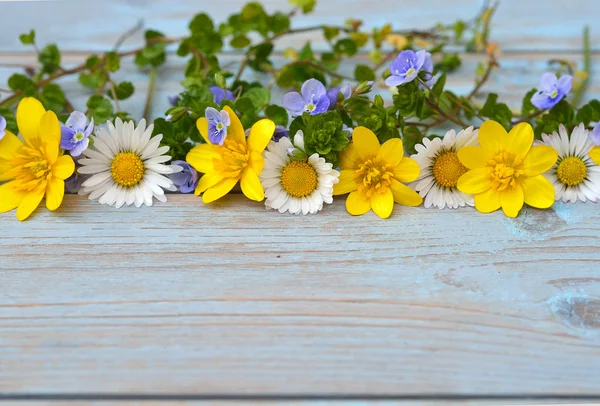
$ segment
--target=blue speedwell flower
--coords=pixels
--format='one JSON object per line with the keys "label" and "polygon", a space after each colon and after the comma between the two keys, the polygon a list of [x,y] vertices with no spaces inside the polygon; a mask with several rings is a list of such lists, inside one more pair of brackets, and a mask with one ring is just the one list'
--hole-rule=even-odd
{"label": "blue speedwell flower", "polygon": [[228,90],[222,88],[217,86],[214,86],[209,88],[209,89],[213,96],[213,100],[216,104],[220,104],[222,100],[232,100],[236,99],[232,91]]}
{"label": "blue speedwell flower", "polygon": [[540,90],[533,95],[531,99],[532,104],[539,109],[549,109],[553,107],[557,104],[568,94],[572,87],[572,75],[562,75],[559,80],[554,73],[548,72],[541,76]]}
{"label": "blue speedwell flower", "polygon": [[328,90],[327,93],[327,97],[329,98],[330,102],[330,106],[332,106],[338,103],[338,96],[341,92],[343,96],[343,100],[347,100],[351,96],[352,92],[352,88],[348,83],[340,88],[338,87],[334,87]]}
{"label": "blue speedwell flower", "polygon": [[78,111],[74,111],[70,115],[65,124],[61,126],[61,139],[60,146],[62,149],[70,151],[71,156],[76,157],[86,150],[89,144],[89,137],[94,129],[94,123],[93,118],[88,124],[88,119],[84,113]]}
{"label": "blue speedwell flower", "polygon": [[411,50],[406,50],[401,52],[392,63],[390,67],[390,71],[391,75],[385,81],[386,86],[398,86],[413,81],[421,70],[429,69],[428,72],[432,70],[431,56],[427,51],[423,50],[415,52]]}
{"label": "blue speedwell flower", "polygon": [[589,137],[592,143],[597,146],[600,146],[600,123],[597,123],[595,127],[593,129],[589,134]]}
{"label": "blue speedwell flower", "polygon": [[289,138],[289,134],[287,129],[284,126],[278,125],[275,128],[274,135],[273,133],[272,140],[276,142],[277,142],[282,138]]}
{"label": "blue speedwell flower", "polygon": [[0,114],[0,140],[2,140],[6,133],[6,119],[2,116]]}
{"label": "blue speedwell flower", "polygon": [[173,95],[175,96],[168,96],[168,100],[169,102],[172,106],[176,106],[178,103],[180,99],[178,95]]}
{"label": "blue speedwell flower", "polygon": [[184,169],[180,172],[171,174],[170,177],[174,185],[178,187],[181,193],[185,194],[192,193],[195,189],[199,181],[198,172],[186,162],[181,160],[177,160],[172,162],[174,163],[172,164],[180,166]]}
{"label": "blue speedwell flower", "polygon": [[208,128],[209,132],[208,137],[212,144],[222,145],[227,135],[227,128],[230,124],[230,118],[228,114],[225,110],[219,111],[212,107],[208,107],[205,111],[205,115],[208,122]]}
{"label": "blue speedwell flower", "polygon": [[315,79],[308,79],[302,86],[301,93],[295,92],[288,92],[283,98],[283,106],[290,112],[292,116],[299,116],[306,112],[310,113],[310,115],[315,115],[323,113],[327,111],[330,105],[330,103],[325,86],[319,81]]}

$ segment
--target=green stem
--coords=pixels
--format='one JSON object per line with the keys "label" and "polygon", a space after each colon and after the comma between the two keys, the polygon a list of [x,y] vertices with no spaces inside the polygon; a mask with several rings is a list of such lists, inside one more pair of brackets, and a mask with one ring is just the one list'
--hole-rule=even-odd
{"label": "green stem", "polygon": [[154,67],[150,70],[149,83],[148,91],[143,113],[143,117],[148,121],[149,119],[152,102],[154,92],[156,84],[157,72],[156,68]]}
{"label": "green stem", "polygon": [[581,82],[580,86],[575,93],[573,98],[572,103],[575,107],[577,107],[588,85],[589,79],[591,62],[590,41],[589,30],[589,26],[586,25],[584,28],[583,39],[583,49],[584,63],[583,72],[585,73],[585,77]]}

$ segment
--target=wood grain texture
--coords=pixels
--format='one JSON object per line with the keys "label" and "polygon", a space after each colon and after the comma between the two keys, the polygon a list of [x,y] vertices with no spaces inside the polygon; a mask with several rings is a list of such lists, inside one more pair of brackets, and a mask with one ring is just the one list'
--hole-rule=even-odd
{"label": "wood grain texture", "polygon": [[[10,35],[0,36],[0,52],[22,52],[24,48],[19,42],[17,35],[36,27],[39,38],[45,43],[57,42],[66,51],[104,51],[112,46],[122,33],[134,26],[138,21],[143,20],[146,28],[156,29],[172,36],[186,35],[189,19],[196,13],[206,12],[218,23],[224,21],[227,16],[241,9],[245,0],[220,0],[217,6],[211,1],[183,0],[172,2],[157,0],[67,0],[57,1],[35,2],[35,11],[29,2],[0,2],[0,15],[19,17],[3,19],[2,31]],[[582,48],[582,30],[585,23],[596,28],[599,15],[596,3],[592,0],[570,0],[567,7],[564,2],[537,0],[503,0],[494,20],[492,36],[504,50],[578,51]],[[366,30],[392,22],[394,29],[423,29],[439,23],[451,23],[459,19],[468,20],[477,14],[482,3],[478,0],[421,0],[417,3],[407,1],[387,0],[370,1],[360,0],[344,0],[342,10],[339,0],[319,0],[314,13],[294,18],[293,27],[298,28],[320,24],[343,25],[347,18],[362,19]],[[323,50],[329,47],[320,34],[308,33],[277,41],[276,48],[281,50],[288,46],[297,47],[311,40],[315,49]],[[268,12],[292,10],[287,1],[277,0],[261,0]],[[591,29],[591,41],[593,48],[599,50],[600,30]],[[127,45],[142,43],[142,33],[128,41]],[[48,24],[48,16],[52,16],[52,23]]]}
{"label": "wood grain texture", "polygon": [[420,394],[424,393],[545,394],[566,393],[600,395],[595,371],[600,367],[600,286],[598,278],[600,212],[595,204],[561,205],[546,211],[528,209],[517,219],[505,219],[501,214],[479,215],[471,209],[444,211],[397,207],[389,221],[378,220],[373,214],[352,218],[345,212],[342,198],[314,218],[266,213],[263,206],[234,195],[208,208],[193,196],[174,195],[167,204],[141,209],[114,209],[68,195],[63,208],[54,214],[41,210],[29,221],[18,225],[13,213],[0,216],[0,283],[3,293],[0,297],[0,392],[61,393],[87,392],[150,393],[299,393]]}

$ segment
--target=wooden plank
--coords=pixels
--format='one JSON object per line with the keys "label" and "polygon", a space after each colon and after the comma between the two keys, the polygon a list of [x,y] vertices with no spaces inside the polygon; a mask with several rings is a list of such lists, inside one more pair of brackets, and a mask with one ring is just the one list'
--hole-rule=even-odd
{"label": "wooden plank", "polygon": [[[139,20],[143,20],[145,27],[159,30],[171,36],[186,35],[188,22],[193,15],[199,12],[206,12],[217,22],[222,22],[226,17],[242,8],[247,0],[224,0],[215,5],[194,0],[179,0],[175,2],[166,2],[158,0],[105,0],[101,2],[86,1],[84,10],[79,0],[62,1],[22,2],[0,2],[0,15],[4,16],[2,30],[5,35],[0,36],[0,51],[7,53],[24,51],[18,39],[19,34],[36,28],[40,44],[56,42],[66,51],[103,51],[111,47],[123,33],[135,25]],[[512,0],[503,0],[494,20],[493,37],[502,48],[514,50],[579,50],[582,46],[582,30],[585,23],[595,28],[597,21],[597,4],[592,0],[570,0],[567,7],[563,2],[543,2]],[[319,24],[342,25],[349,18],[364,19],[366,30],[392,22],[394,29],[425,29],[439,22],[451,23],[459,19],[467,20],[476,15],[481,5],[481,1],[467,0],[442,1],[438,0],[420,0],[417,7],[392,0],[369,2],[358,0],[345,0],[342,11],[338,0],[319,0],[315,13],[307,16],[299,16],[294,19],[293,27],[298,28]],[[277,41],[277,48],[281,50],[288,46],[297,47],[311,39],[316,50],[322,50],[329,47],[320,35],[308,33]],[[268,12],[291,10],[291,6],[280,0],[261,0]],[[600,30],[592,30],[591,43],[596,50],[600,41]],[[142,37],[141,33],[126,44],[141,44]],[[52,21],[48,23],[48,16],[52,16]]]}
{"label": "wooden plank", "polygon": [[526,210],[518,219],[507,219],[500,213],[481,215],[469,209],[455,211],[397,207],[391,219],[383,221],[370,214],[352,219],[345,211],[342,198],[315,217],[299,217],[264,211],[264,206],[233,195],[209,208],[193,196],[173,195],[168,204],[116,210],[76,196],[67,196],[63,208],[54,214],[42,209],[25,223],[17,223],[13,213],[0,215],[0,332],[0,392],[37,393],[91,393],[436,394],[562,394],[599,395],[597,376],[591,372],[600,369],[600,285],[597,270],[600,216],[597,204],[556,205],[553,211]]}
{"label": "wooden plank", "polygon": [[[522,99],[528,90],[538,86],[542,74],[548,70],[547,60],[554,58],[560,58],[574,61],[581,64],[581,56],[557,53],[509,53],[499,56],[500,68],[494,72],[490,80],[482,89],[476,101],[482,104],[490,92],[498,93],[501,100],[513,108],[520,109]],[[170,107],[167,97],[178,93],[184,89],[180,84],[184,77],[185,60],[172,54],[168,64],[161,68],[152,110],[152,117],[159,117]],[[113,77],[117,81],[131,81],[136,89],[136,94],[130,99],[120,103],[122,108],[136,118],[141,117],[143,106],[148,84],[148,76],[137,68],[130,59],[123,61],[121,70]],[[474,86],[474,73],[478,63],[486,57],[479,55],[465,54],[461,56],[463,63],[460,69],[449,76],[447,80],[447,87],[458,94],[468,94]],[[27,56],[4,56],[0,65],[0,88],[6,88],[8,78],[15,72],[23,73],[20,67],[35,65],[35,58]],[[92,93],[79,84],[77,74],[59,80],[73,105],[77,108],[85,110],[85,102]],[[235,72],[242,58],[238,55],[222,55],[221,65]],[[367,63],[365,57],[356,57],[346,62],[340,72],[351,77],[357,63]],[[600,81],[591,81],[584,100],[600,97]],[[267,83],[271,76],[255,73],[248,69],[243,78],[251,81],[255,80]],[[64,59],[66,68],[84,62],[86,56],[78,55],[67,55]],[[593,56],[591,77],[600,75],[600,53]],[[283,95],[287,91],[274,87],[271,102],[280,104]],[[387,88],[379,84],[375,91],[383,96],[387,101],[391,101],[391,96]],[[277,56],[273,58],[274,66],[281,66],[287,62],[283,57]]]}

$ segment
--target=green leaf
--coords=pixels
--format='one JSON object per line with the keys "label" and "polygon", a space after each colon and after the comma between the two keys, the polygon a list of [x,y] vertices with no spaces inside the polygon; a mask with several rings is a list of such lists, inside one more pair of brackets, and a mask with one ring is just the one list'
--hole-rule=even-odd
{"label": "green leaf", "polygon": [[323,28],[323,32],[325,37],[328,41],[332,41],[333,39],[339,35],[339,28],[335,27],[326,26]]}
{"label": "green leaf", "polygon": [[54,83],[50,83],[43,87],[41,95],[41,101],[45,108],[48,110],[54,111],[56,114],[60,114],[64,110],[65,104],[65,96],[60,86]]}
{"label": "green leaf", "polygon": [[271,42],[267,42],[251,47],[248,51],[246,55],[248,59],[248,63],[250,67],[258,71],[263,71],[262,65],[272,66],[272,62],[268,59],[272,52],[274,46]]}
{"label": "green leaf", "polygon": [[[124,81],[126,82],[122,82],[115,86],[115,92],[118,100],[123,100],[129,98],[134,92],[134,87],[132,83],[130,82]],[[112,90],[108,89],[107,94],[109,97],[114,98],[113,95]]]}
{"label": "green leaf", "polygon": [[245,92],[243,96],[251,99],[255,107],[260,110],[266,106],[270,102],[271,92],[266,88],[258,87],[254,87]]}
{"label": "green leaf", "polygon": [[298,55],[298,59],[303,60],[313,60],[314,56],[310,41],[308,41],[301,50]]}
{"label": "green leaf", "polygon": [[585,123],[583,124],[587,127],[589,125],[592,120],[593,112],[593,108],[588,104],[586,104],[578,109],[576,116],[576,122],[581,123]]}
{"label": "green leaf", "polygon": [[285,13],[277,12],[271,16],[270,21],[270,28],[273,33],[278,34],[283,33],[289,30],[290,26],[290,19]]}
{"label": "green leaf", "polygon": [[96,55],[91,55],[91,56],[87,58],[85,64],[86,64],[86,68],[90,70],[98,66],[100,62],[100,58]]}
{"label": "green leaf", "polygon": [[264,10],[261,4],[257,2],[250,2],[245,5],[242,10],[241,14],[243,19],[247,21],[250,21],[260,16],[265,14]]}
{"label": "green leaf", "polygon": [[214,31],[214,25],[212,20],[207,14],[203,13],[198,13],[200,14],[195,15],[191,21],[189,25],[189,29],[193,34],[198,33],[210,33]]}
{"label": "green leaf", "polygon": [[241,35],[235,37],[231,40],[230,45],[234,48],[244,48],[249,45],[251,43],[250,39],[245,36]]}
{"label": "green leaf", "polygon": [[57,46],[54,44],[50,44],[43,48],[40,52],[38,59],[42,66],[43,72],[51,74],[55,72],[59,68],[61,60],[61,56]]}
{"label": "green leaf", "polygon": [[96,124],[100,124],[104,123],[108,120],[113,117],[113,104],[107,99],[101,95],[92,95],[88,100],[86,104],[93,117]]}
{"label": "green leaf", "polygon": [[450,73],[455,71],[461,66],[462,62],[458,54],[444,54],[442,60],[438,62],[434,65],[434,70],[442,72]]}
{"label": "green leaf", "polygon": [[237,110],[241,113],[252,112],[256,111],[256,107],[253,102],[251,98],[247,97],[241,97],[235,101],[235,106]]}
{"label": "green leaf", "polygon": [[90,73],[81,73],[79,76],[79,82],[84,86],[92,89],[96,89],[100,88],[106,79],[106,75],[104,71],[100,70],[97,70]]}
{"label": "green leaf", "polygon": [[600,101],[593,99],[588,103],[591,107],[593,111],[592,116],[592,121],[596,122],[600,122]]}
{"label": "green leaf", "polygon": [[106,67],[110,72],[114,72],[120,69],[120,59],[119,55],[115,52],[107,52],[105,56],[105,61]]}
{"label": "green leaf", "polygon": [[10,108],[6,107],[0,107],[0,114],[6,121],[6,129],[11,132],[17,135],[18,131],[18,126],[17,126],[15,114]]}
{"label": "green leaf", "polygon": [[31,29],[29,33],[21,34],[19,38],[23,45],[31,45],[35,43],[35,31]]}
{"label": "green leaf", "polygon": [[533,112],[537,110],[537,108],[531,103],[531,99],[533,95],[537,92],[537,89],[533,88],[526,93],[522,101],[521,114],[522,117],[526,117],[533,113]]}
{"label": "green leaf", "polygon": [[362,64],[358,64],[355,68],[354,75],[356,80],[361,82],[364,81],[370,81],[375,79],[375,73],[372,68],[366,65]]}
{"label": "green leaf", "polygon": [[266,107],[265,112],[266,117],[272,120],[276,125],[280,125],[286,127],[289,120],[289,116],[287,110],[281,106],[275,105],[270,105]]}
{"label": "green leaf", "polygon": [[293,6],[295,6],[301,8],[304,14],[311,12],[314,8],[316,4],[316,0],[289,0],[289,3]]}
{"label": "green leaf", "polygon": [[334,51],[339,54],[345,54],[348,56],[352,56],[356,54],[358,48],[356,44],[352,39],[346,38],[338,41],[334,46]]}
{"label": "green leaf", "polygon": [[163,38],[164,34],[160,32],[152,30],[145,31],[146,46],[139,52],[135,55],[135,62],[137,65],[142,67],[147,66],[152,66],[156,67],[166,63],[166,54],[165,52],[166,44],[162,41],[155,39],[159,38]]}
{"label": "green leaf", "polygon": [[11,75],[8,80],[8,84],[11,90],[16,91],[22,91],[25,96],[29,96],[33,95],[37,93],[37,87],[35,83],[28,77],[24,75],[14,73],[16,74]]}
{"label": "green leaf", "polygon": [[444,72],[437,80],[433,86],[432,88],[432,92],[438,96],[442,94],[446,81],[446,73]]}

